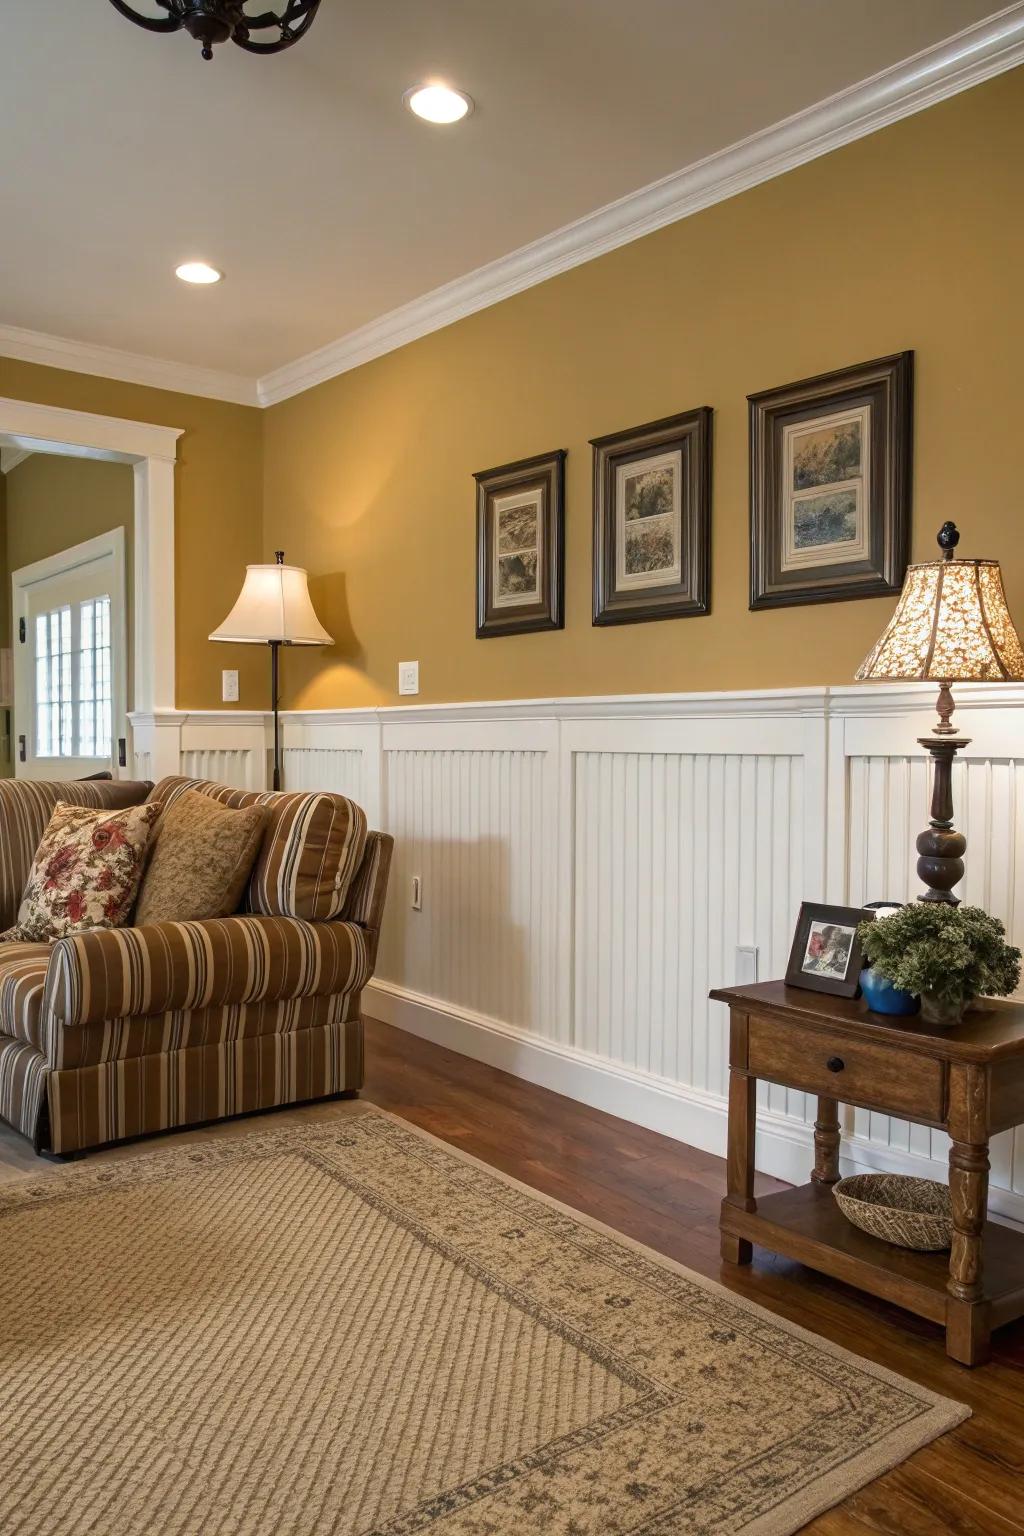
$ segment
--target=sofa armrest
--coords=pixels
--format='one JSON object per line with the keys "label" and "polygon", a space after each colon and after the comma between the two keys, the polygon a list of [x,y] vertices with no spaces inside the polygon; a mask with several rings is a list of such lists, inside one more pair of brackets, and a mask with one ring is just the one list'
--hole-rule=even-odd
{"label": "sofa armrest", "polygon": [[316,923],[294,918],[248,915],[189,922],[164,922],[135,928],[90,930],[55,942],[48,965],[43,1005],[62,1026],[86,1025],[112,1019],[215,1006],[359,991],[373,970],[367,935],[356,924],[334,921]]}
{"label": "sofa armrest", "polygon": [[395,840],[390,834],[372,831],[368,833],[362,861],[350,888],[342,915],[345,921],[357,924],[365,930],[370,940],[370,960],[371,968],[374,961],[383,913]]}

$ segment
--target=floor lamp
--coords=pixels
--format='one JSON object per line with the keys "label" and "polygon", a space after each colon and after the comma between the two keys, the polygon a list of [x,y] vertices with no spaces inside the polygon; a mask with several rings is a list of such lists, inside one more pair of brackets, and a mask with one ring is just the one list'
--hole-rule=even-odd
{"label": "floor lamp", "polygon": [[228,616],[209,636],[210,641],[269,645],[271,653],[271,683],[273,718],[273,789],[281,789],[281,764],[279,718],[279,653],[281,645],[314,646],[330,645],[334,642],[317,618],[308,590],[308,577],[305,569],[284,564],[284,551],[275,551],[275,564],[248,565],[240,594]]}
{"label": "floor lamp", "polygon": [[856,673],[857,681],[934,681],[940,685],[936,706],[939,718],[930,735],[918,740],[935,761],[930,825],[917,837],[917,872],[927,888],[919,900],[959,905],[951,889],[963,878],[966,838],[953,827],[952,767],[956,752],[970,744],[950,721],[955,707],[950,685],[955,682],[1015,682],[1024,680],[1024,653],[1006,603],[999,563],[993,560],[955,558],[960,535],[954,523],[946,521],[937,537],[942,559],[908,567],[897,610],[880,639]]}

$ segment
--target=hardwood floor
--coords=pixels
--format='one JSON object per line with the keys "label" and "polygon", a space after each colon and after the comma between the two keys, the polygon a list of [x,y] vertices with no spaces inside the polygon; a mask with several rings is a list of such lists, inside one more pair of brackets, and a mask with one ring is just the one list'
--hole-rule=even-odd
{"label": "hardwood floor", "polygon": [[[740,1271],[719,1264],[717,1216],[724,1185],[723,1160],[576,1103],[372,1020],[367,1027],[367,1085],[362,1097],[669,1256],[872,1360],[969,1404],[974,1417],[804,1529],[813,1536],[1010,1536],[1024,1532],[1024,1321],[995,1334],[992,1363],[970,1372],[947,1361],[938,1328],[758,1248],[752,1268]],[[0,1127],[0,1179],[52,1171],[55,1165],[37,1160],[23,1141]],[[266,1129],[278,1117],[258,1117],[187,1134],[198,1137]],[[322,1117],[339,1111],[327,1104],[280,1115]],[[161,1143],[159,1138],[98,1156],[127,1156]],[[777,1181],[759,1177],[758,1193],[782,1187]]]}

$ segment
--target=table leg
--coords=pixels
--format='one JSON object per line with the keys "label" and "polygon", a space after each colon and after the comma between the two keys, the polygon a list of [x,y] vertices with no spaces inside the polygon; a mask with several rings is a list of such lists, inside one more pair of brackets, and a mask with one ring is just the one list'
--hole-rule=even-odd
{"label": "table leg", "polygon": [[[756,1119],[756,1079],[734,1068],[730,1071],[729,1094],[727,1166],[727,1194],[723,1203],[750,1213],[756,1210],[754,1195],[754,1162]],[[724,1232],[721,1237],[721,1254],[723,1259],[734,1264],[750,1264],[752,1257],[752,1243]]]}
{"label": "table leg", "polygon": [[839,1106],[836,1100],[819,1096],[817,1103],[817,1115],[814,1131],[815,1163],[811,1178],[815,1183],[832,1185],[839,1180],[839,1155],[841,1135],[839,1127]]}
{"label": "table leg", "polygon": [[951,1357],[966,1365],[981,1364],[988,1358],[990,1341],[990,1308],[984,1296],[983,1277],[983,1239],[986,1220],[989,1164],[988,1144],[953,1141],[949,1158],[949,1183],[953,1228],[949,1267],[946,1348]]}

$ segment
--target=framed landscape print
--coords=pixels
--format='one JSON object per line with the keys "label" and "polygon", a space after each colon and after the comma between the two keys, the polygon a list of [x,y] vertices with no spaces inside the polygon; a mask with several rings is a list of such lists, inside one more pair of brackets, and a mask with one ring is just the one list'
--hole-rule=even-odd
{"label": "framed landscape print", "polygon": [[564,628],[564,476],[566,451],[561,450],[477,473],[477,638],[482,638]]}
{"label": "framed landscape print", "polygon": [[900,593],[909,552],[910,527],[913,353],[906,352],[750,396],[751,608],[756,609]]}
{"label": "framed landscape print", "polygon": [[592,440],[594,454],[593,623],[597,626],[708,613],[710,598],[710,533],[712,412],[708,406],[690,412]]}

